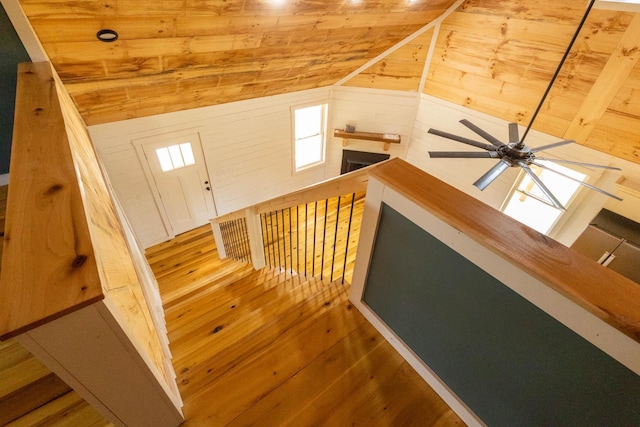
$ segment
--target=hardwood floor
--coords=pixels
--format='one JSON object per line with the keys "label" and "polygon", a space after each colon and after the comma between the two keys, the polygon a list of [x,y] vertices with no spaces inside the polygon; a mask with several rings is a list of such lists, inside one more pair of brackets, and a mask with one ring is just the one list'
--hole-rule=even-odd
{"label": "hardwood floor", "polygon": [[163,299],[177,380],[184,402],[185,426],[261,425],[400,426],[447,426],[464,424],[348,301],[348,284],[305,278],[286,272],[264,270],[255,272],[251,266],[232,260],[219,260],[209,226],[204,226],[148,250],[147,257],[157,277]]}
{"label": "hardwood floor", "polygon": [[[14,339],[0,342],[0,425],[29,427],[37,426],[112,426],[98,412]],[[7,186],[0,186],[0,260],[1,260],[4,231],[7,191]]]}
{"label": "hardwood floor", "polygon": [[[461,421],[348,302],[348,284],[301,277],[294,274],[268,270],[256,271],[248,264],[218,258],[210,227],[204,226],[147,250],[147,256],[160,285],[179,387],[184,401],[185,426],[258,425],[296,425],[437,426],[464,425]],[[94,409],[13,339],[0,344],[0,425],[21,426],[105,426],[111,425]],[[0,235],[4,229],[4,205],[6,201],[6,188],[0,187]]]}

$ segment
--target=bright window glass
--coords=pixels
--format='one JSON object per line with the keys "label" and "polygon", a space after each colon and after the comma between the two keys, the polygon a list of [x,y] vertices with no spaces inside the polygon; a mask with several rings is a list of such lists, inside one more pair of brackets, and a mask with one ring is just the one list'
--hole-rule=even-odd
{"label": "bright window glass", "polygon": [[[506,214],[544,234],[548,233],[565,211],[556,208],[549,202],[539,188],[523,170],[520,175],[520,181],[516,189],[509,197],[502,210]],[[581,186],[579,183],[548,170],[531,165],[531,169],[549,189],[566,209],[575,197]],[[550,162],[538,161],[548,167],[581,181],[586,180],[586,175],[580,173],[568,168]]]}
{"label": "bright window glass", "polygon": [[326,115],[327,105],[323,104],[309,107],[294,109],[294,135],[295,167],[296,171],[324,162],[325,152]]}
{"label": "bright window glass", "polygon": [[195,164],[195,161],[190,141],[185,143],[172,145],[156,149],[156,154],[158,158],[162,171],[166,172],[186,166]]}

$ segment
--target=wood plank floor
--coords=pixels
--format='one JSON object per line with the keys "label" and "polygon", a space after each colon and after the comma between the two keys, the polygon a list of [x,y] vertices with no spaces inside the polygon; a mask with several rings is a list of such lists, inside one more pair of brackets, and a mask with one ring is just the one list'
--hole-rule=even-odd
{"label": "wood plank floor", "polygon": [[464,424],[348,301],[348,284],[306,278],[287,272],[263,270],[255,271],[248,265],[234,260],[219,260],[209,226],[204,226],[148,250],[147,257],[158,279],[164,306],[178,384],[184,401],[185,426],[287,425],[294,426],[326,425],[331,426],[459,426]]}
{"label": "wood plank floor", "polygon": [[[0,425],[29,427],[37,426],[112,426],[98,412],[14,339],[0,342]],[[0,261],[2,254],[7,194],[8,186],[0,186]]]}

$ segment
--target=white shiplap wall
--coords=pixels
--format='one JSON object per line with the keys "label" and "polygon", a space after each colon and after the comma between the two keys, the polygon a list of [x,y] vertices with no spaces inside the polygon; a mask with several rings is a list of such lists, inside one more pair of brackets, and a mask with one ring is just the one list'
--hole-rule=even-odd
{"label": "white shiplap wall", "polygon": [[194,128],[199,132],[211,181],[218,216],[255,203],[275,197],[324,179],[326,175],[324,166],[296,174],[292,174],[291,107],[330,101],[330,88],[324,88],[270,97],[100,125],[90,127],[91,137],[100,155],[123,207],[141,244],[147,247],[171,237],[163,224],[159,209],[153,197],[153,185],[148,182],[133,144],[135,140]]}
{"label": "white shiplap wall", "polygon": [[[335,87],[332,92],[327,145],[327,172],[329,176],[337,176],[340,172],[343,149],[376,153],[390,154],[391,158],[397,157],[404,158],[406,153],[414,123],[419,99],[416,93],[395,91],[388,91],[343,87]],[[348,146],[342,147],[342,138],[333,138],[333,129],[344,129],[348,121],[356,121],[356,130],[367,132],[397,134],[401,136],[401,144],[391,144],[389,151],[384,151],[382,142],[356,140],[348,140]]]}
{"label": "white shiplap wall", "polygon": [[[112,181],[115,190],[141,244],[147,247],[171,237],[164,225],[157,205],[132,141],[153,136],[193,129],[199,132],[210,176],[217,209],[220,215],[281,195],[339,174],[343,149],[383,153],[383,143],[353,140],[344,148],[341,139],[332,137],[334,127],[342,129],[348,121],[355,121],[358,131],[401,134],[402,145],[392,144],[388,153],[393,157],[400,157],[493,207],[499,208],[510,191],[519,171],[515,167],[509,170],[482,192],[471,184],[496,162],[490,159],[430,159],[427,150],[476,150],[426,132],[431,127],[475,139],[480,138],[458,122],[465,117],[499,138],[507,138],[507,122],[469,109],[427,96],[409,92],[387,91],[358,88],[336,87],[318,89],[95,126],[90,127],[91,136]],[[325,165],[296,174],[292,173],[291,107],[330,102],[327,145],[327,161]],[[551,236],[570,245],[590,220],[607,203],[607,198],[596,193],[583,191],[578,208],[571,209]],[[554,155],[570,160],[606,164],[620,161],[573,143],[573,145],[555,149],[544,156]],[[602,175],[599,170],[590,170],[591,183],[615,191],[614,182],[618,175],[609,173]],[[532,131],[526,140],[529,145],[537,146],[554,142],[559,138]],[[625,175],[635,178],[640,167],[625,162]]]}

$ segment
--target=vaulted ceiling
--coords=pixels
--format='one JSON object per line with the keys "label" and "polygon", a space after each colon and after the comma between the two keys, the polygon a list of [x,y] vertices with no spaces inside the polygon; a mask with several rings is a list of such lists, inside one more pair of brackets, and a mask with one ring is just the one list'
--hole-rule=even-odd
{"label": "vaulted ceiling", "polygon": [[[165,0],[161,1],[119,0],[70,0],[63,3],[41,0],[26,0],[21,3],[47,53],[88,124],[92,124],[222,103],[330,85],[439,16],[454,0],[411,1],[405,0],[350,1],[346,0]],[[119,35],[117,42],[105,43],[97,40],[96,33],[103,28],[114,29]]]}
{"label": "vaulted ceiling", "polygon": [[[90,125],[313,88],[335,84],[387,50],[388,54],[346,81],[344,85],[423,92],[501,118],[527,125],[586,8],[587,0],[466,0],[436,29],[418,32],[454,5],[454,0],[169,0],[165,1],[131,0],[68,0],[63,3],[49,0],[21,0],[21,4],[46,51],[83,116]],[[593,9],[533,127],[640,164],[640,15],[634,11]],[[119,39],[111,43],[98,42],[96,33],[105,27],[118,31]]]}

